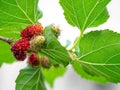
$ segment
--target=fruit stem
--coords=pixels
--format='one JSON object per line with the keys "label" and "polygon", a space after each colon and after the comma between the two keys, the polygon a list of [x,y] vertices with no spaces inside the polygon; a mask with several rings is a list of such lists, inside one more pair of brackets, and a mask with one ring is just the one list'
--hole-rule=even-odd
{"label": "fruit stem", "polygon": [[1,40],[8,43],[8,44],[12,44],[13,42],[13,40],[12,39],[1,36],[0,35],[0,40]]}
{"label": "fruit stem", "polygon": [[72,51],[74,49],[81,39],[83,34],[83,32],[81,32],[79,36],[75,41],[72,47],[69,49],[67,50]]}

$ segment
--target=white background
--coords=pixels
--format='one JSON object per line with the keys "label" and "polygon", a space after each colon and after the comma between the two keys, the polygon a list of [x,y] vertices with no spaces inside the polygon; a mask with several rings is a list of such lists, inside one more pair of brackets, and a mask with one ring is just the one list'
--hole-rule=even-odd
{"label": "white background", "polygon": [[[62,30],[62,33],[60,38],[59,38],[61,43],[64,45],[65,45],[65,41],[69,39],[73,42],[75,39],[79,34],[79,30],[76,28],[71,27],[65,20],[63,14],[62,8],[60,6],[58,2],[58,0],[40,0],[39,5],[41,9],[43,12],[43,17],[40,21],[43,25],[44,26],[54,23],[54,24],[59,25]],[[56,81],[55,79],[54,89],[51,89],[47,83],[47,86],[48,90],[120,90],[120,84],[110,84],[112,83],[105,85],[100,85],[95,83],[91,81],[86,80],[81,78],[75,73],[71,67],[72,66],[69,66],[67,71],[64,76],[59,78]],[[18,74],[20,69],[24,68],[26,65],[25,61],[24,63],[16,62],[11,65],[7,64],[3,64],[3,65],[0,69],[0,90],[15,90],[15,80]],[[110,16],[109,20],[104,24],[100,26],[97,28],[93,28],[92,30],[100,29],[108,29],[108,28],[117,32],[120,32],[120,0],[112,0],[110,4],[109,3],[108,8]],[[92,29],[90,29],[86,30],[89,31]]]}

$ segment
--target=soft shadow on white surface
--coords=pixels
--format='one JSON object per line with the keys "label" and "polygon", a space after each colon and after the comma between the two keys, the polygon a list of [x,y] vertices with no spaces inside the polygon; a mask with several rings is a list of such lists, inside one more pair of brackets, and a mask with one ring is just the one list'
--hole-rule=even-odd
{"label": "soft shadow on white surface", "polygon": [[3,64],[1,68],[0,69],[0,90],[15,90],[15,81],[19,73],[19,70],[25,67],[26,65],[26,63],[24,62],[17,62],[10,65],[8,64]]}
{"label": "soft shadow on white surface", "polygon": [[[71,66],[69,66],[67,71],[63,77],[60,77],[55,80],[54,89],[50,88],[48,84],[46,85],[48,90],[120,90],[120,84],[114,84],[100,85],[95,83],[91,81],[86,80],[79,77],[74,71]],[[18,74],[19,74],[19,70],[25,67],[27,65],[24,63],[15,63],[11,65],[5,64],[4,64],[0,70],[0,90],[15,90],[15,80]]]}

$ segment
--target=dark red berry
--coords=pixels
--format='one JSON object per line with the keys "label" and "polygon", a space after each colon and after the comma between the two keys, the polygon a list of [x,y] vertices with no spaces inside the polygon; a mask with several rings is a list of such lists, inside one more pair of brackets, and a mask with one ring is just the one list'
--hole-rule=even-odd
{"label": "dark red berry", "polygon": [[33,66],[38,66],[40,64],[39,59],[39,57],[34,53],[33,53],[29,56],[28,61],[28,63]]}
{"label": "dark red berry", "polygon": [[26,39],[22,39],[20,40],[19,40],[12,45],[11,51],[14,52],[22,52],[27,51],[27,50],[30,46],[30,45],[29,41],[25,40]]}
{"label": "dark red berry", "polygon": [[12,45],[11,50],[13,53],[14,57],[18,60],[22,61],[25,60],[26,56],[26,52],[27,50],[30,46],[29,42],[27,40],[23,39],[19,40]]}
{"label": "dark red berry", "polygon": [[24,61],[26,57],[26,53],[24,52],[14,52],[14,54],[13,52],[14,56],[17,60]]}
{"label": "dark red berry", "polygon": [[22,31],[21,32],[21,37],[24,39],[30,40],[31,38],[37,35],[40,35],[43,31],[43,27],[39,24],[35,24],[31,25],[26,28]]}

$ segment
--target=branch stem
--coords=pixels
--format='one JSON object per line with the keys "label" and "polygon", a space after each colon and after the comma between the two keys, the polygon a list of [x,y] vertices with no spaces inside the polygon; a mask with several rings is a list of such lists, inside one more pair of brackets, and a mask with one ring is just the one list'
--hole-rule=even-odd
{"label": "branch stem", "polygon": [[1,36],[0,35],[0,40],[1,40],[9,44],[12,44],[13,42],[13,40],[12,39]]}

